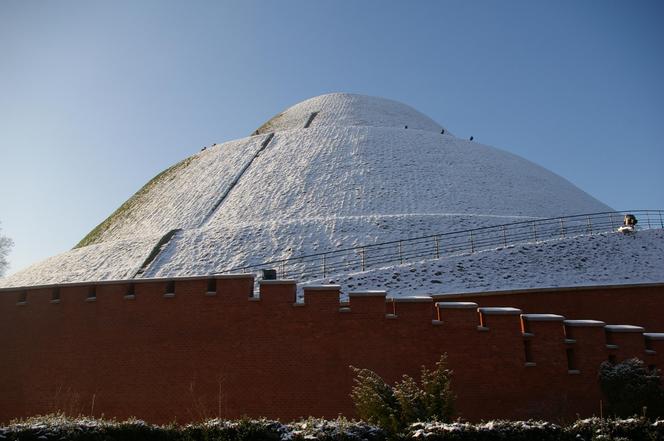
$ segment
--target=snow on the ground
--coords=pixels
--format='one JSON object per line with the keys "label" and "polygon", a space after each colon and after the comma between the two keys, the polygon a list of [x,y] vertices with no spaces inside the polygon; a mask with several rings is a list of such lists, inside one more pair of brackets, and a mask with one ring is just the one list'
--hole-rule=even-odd
{"label": "snow on the ground", "polygon": [[[505,151],[440,133],[442,127],[408,106],[385,99],[345,94],[330,94],[306,101],[278,115],[261,133],[277,130],[270,144],[256,157],[267,135],[262,134],[213,146],[195,155],[151,183],[126,208],[103,225],[93,247],[87,246],[58,255],[0,281],[0,286],[68,282],[126,277],[139,267],[162,235],[173,229],[182,229],[145,271],[142,277],[164,277],[202,275],[252,263],[355,246],[537,218],[606,211],[611,209],[562,178],[537,165]],[[208,216],[235,180],[236,184],[212,215]],[[319,111],[309,129],[302,128],[312,112]],[[122,249],[127,240],[141,244],[129,252]]]}
{"label": "snow on the ground", "polygon": [[363,272],[342,275],[311,281],[300,285],[299,289],[309,284],[333,283],[341,285],[343,292],[378,288],[386,290],[391,297],[519,289],[664,282],[664,229],[641,230],[634,234],[606,233],[511,246],[504,248],[445,258],[427,260]]}

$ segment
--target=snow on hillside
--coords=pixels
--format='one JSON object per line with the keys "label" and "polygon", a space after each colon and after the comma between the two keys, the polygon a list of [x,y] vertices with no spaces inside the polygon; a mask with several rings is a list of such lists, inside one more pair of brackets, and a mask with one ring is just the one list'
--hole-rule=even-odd
{"label": "snow on hillside", "polygon": [[48,258],[13,275],[0,279],[0,288],[74,282],[101,280],[115,280],[132,278],[161,236],[156,236],[147,236],[136,239],[121,240],[90,245]]}
{"label": "snow on hillside", "polygon": [[[132,277],[162,236],[170,230],[180,229],[141,276],[146,277],[171,277],[209,274],[234,267],[348,247],[537,218],[611,210],[564,179],[524,159],[495,148],[455,138],[430,119],[409,107],[386,99],[347,94],[330,94],[308,100],[283,112],[261,128],[262,133],[277,131],[268,144],[268,135],[262,134],[213,146],[181,162],[154,179],[83,240],[85,246],[56,256],[0,281],[0,286],[10,286]],[[313,111],[318,113],[308,129],[303,128]]]}
{"label": "snow on hillside", "polygon": [[428,117],[409,106],[392,100],[355,94],[339,93],[333,93],[314,97],[299,103],[287,109],[274,117],[260,127],[256,132],[263,133],[303,128],[313,113],[318,112],[310,124],[310,128],[318,128],[326,126],[351,126],[384,127],[420,129],[440,133],[444,128]]}
{"label": "snow on hillside", "polygon": [[182,274],[205,274],[252,264],[258,264],[269,260],[280,259],[408,237],[413,237],[461,228],[492,225],[513,221],[512,217],[492,216],[467,216],[417,213],[411,214],[308,218],[300,220],[239,224],[230,227],[218,226],[184,232],[172,240],[168,247],[150,268],[144,277],[164,277]]}
{"label": "snow on hillside", "polygon": [[205,228],[189,230],[178,236],[146,273],[145,277],[163,277],[184,274],[203,274],[260,262],[362,245],[538,218],[586,212],[606,211],[610,209],[560,177],[519,157],[494,148],[426,131],[367,127],[327,127],[320,129],[299,129],[277,134],[272,142],[250,167]]}
{"label": "snow on hillside", "polygon": [[609,208],[560,177],[524,159],[495,148],[426,131],[367,127],[327,127],[320,129],[299,129],[277,134],[270,145],[245,173],[211,223],[228,225],[286,219],[422,213],[513,216],[516,221],[519,216],[548,217],[587,212],[609,211]]}
{"label": "snow on hillside", "polygon": [[536,244],[526,244],[446,258],[425,260],[381,269],[342,275],[308,282],[299,287],[327,283],[340,284],[343,292],[358,290],[385,289],[392,297],[517,289],[603,285],[664,282],[664,229],[642,230],[635,234],[607,233],[547,241]]}

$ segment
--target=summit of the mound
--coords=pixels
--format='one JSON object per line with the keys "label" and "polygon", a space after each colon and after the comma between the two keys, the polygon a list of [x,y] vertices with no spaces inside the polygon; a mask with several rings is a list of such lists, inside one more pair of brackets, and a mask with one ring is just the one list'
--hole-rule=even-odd
{"label": "summit of the mound", "polygon": [[388,99],[357,94],[341,93],[331,93],[314,97],[301,102],[276,115],[261,126],[254,134],[259,134],[282,131],[306,127],[322,127],[329,126],[346,127],[361,126],[366,127],[403,128],[407,127],[413,129],[430,131],[439,133],[445,129],[425,115],[405,104]]}

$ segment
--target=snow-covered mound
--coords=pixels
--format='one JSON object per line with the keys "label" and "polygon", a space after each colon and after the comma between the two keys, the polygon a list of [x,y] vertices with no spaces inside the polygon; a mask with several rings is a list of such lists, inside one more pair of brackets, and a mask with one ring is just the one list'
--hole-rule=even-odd
{"label": "snow-covered mound", "polygon": [[216,145],[188,158],[157,176],[80,242],[76,249],[48,259],[1,281],[0,286],[18,286],[118,278],[202,275],[241,265],[335,249],[522,220],[611,210],[601,203],[562,178],[526,160],[502,150],[456,138],[426,116],[405,105],[380,98],[346,94],[329,94],[307,100],[274,117],[249,137]]}

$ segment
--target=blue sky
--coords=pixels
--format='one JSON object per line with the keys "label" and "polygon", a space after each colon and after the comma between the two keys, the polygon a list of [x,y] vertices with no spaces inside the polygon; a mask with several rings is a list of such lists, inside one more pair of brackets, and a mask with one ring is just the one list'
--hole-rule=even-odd
{"label": "blue sky", "polygon": [[415,107],[460,136],[508,150],[552,170],[616,209],[664,208],[664,150],[660,134],[664,120],[664,1],[312,1],[58,1],[3,0],[0,4],[0,214],[2,233],[14,239],[10,272],[69,249],[155,174],[208,145],[246,136],[274,114],[306,98],[329,92],[345,91],[395,99]]}

